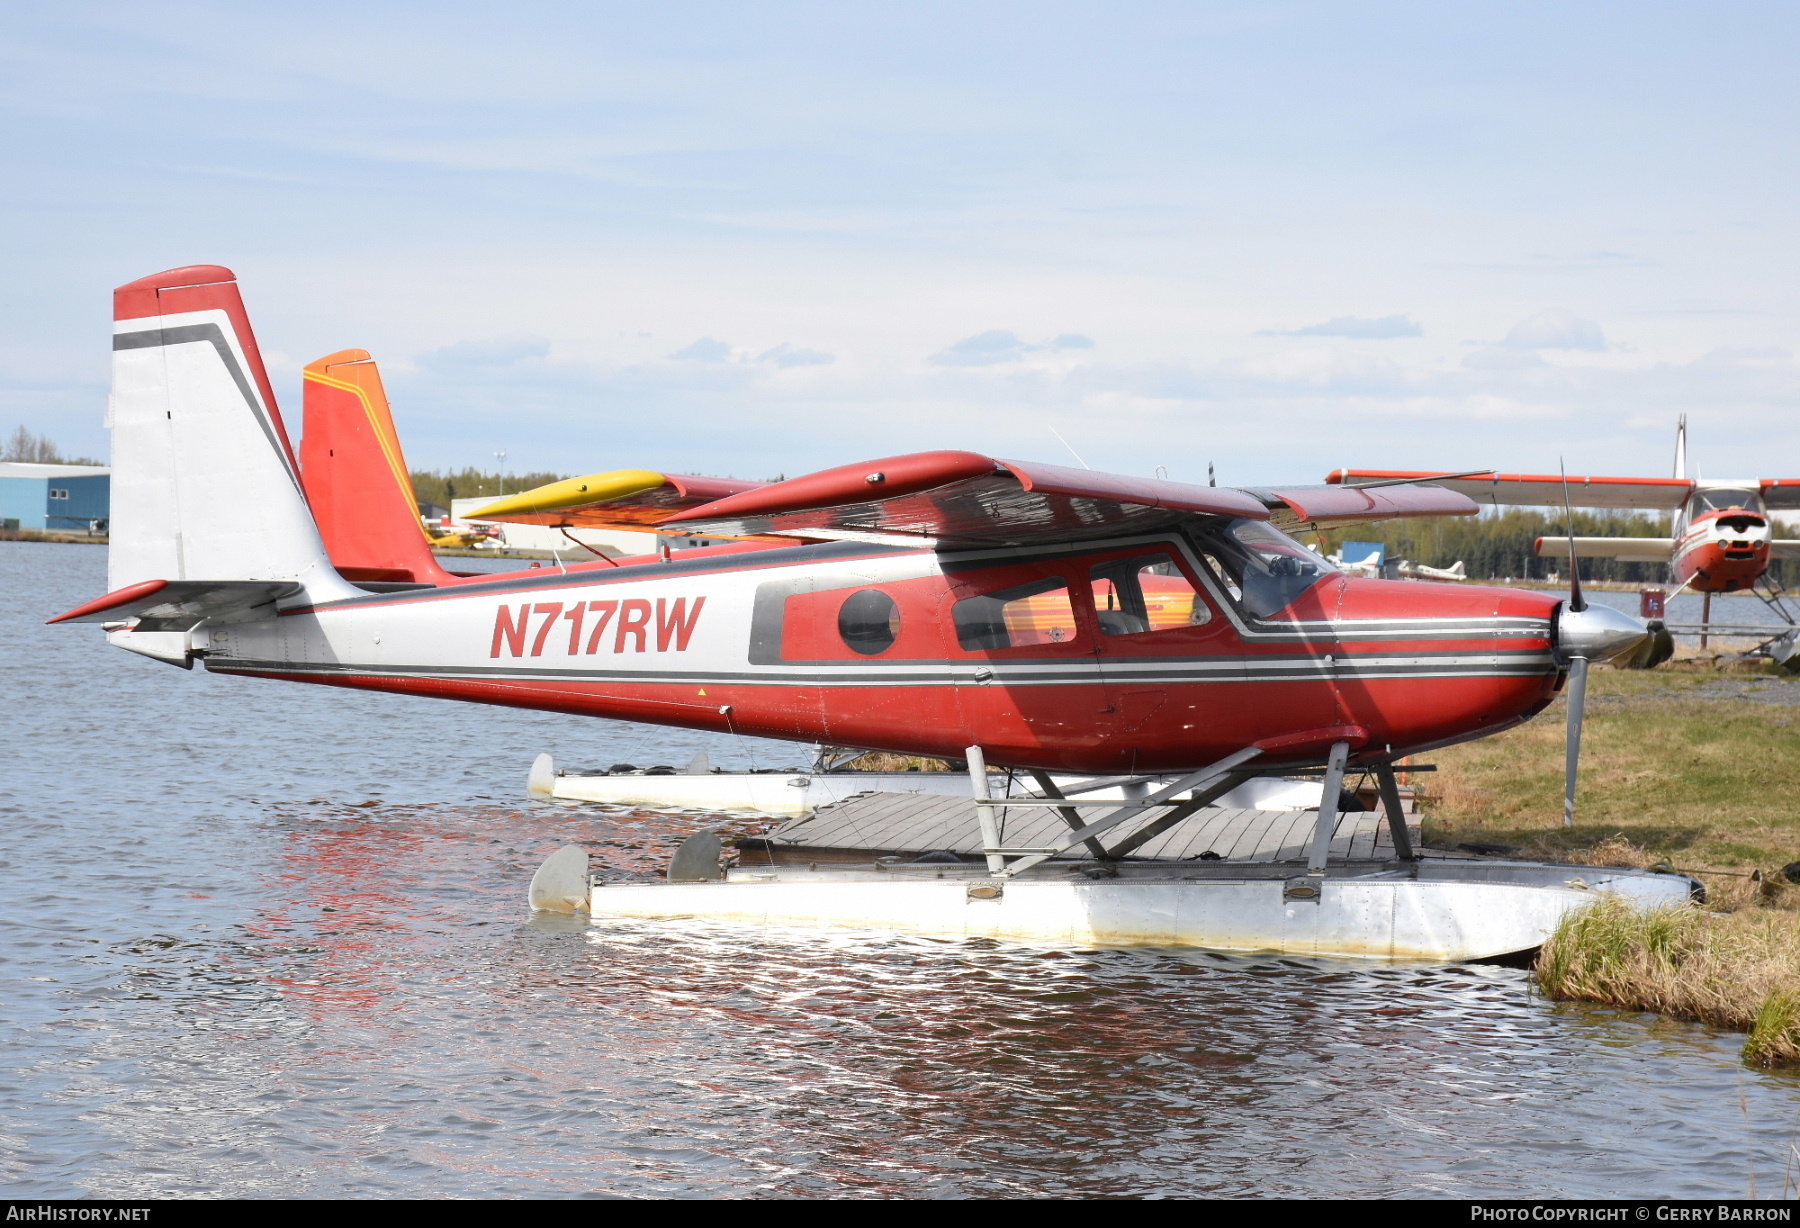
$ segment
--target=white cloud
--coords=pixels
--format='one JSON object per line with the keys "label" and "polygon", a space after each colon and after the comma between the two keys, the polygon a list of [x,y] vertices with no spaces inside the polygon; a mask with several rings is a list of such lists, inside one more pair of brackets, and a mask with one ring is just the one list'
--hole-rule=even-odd
{"label": "white cloud", "polygon": [[1592,351],[1605,351],[1607,344],[1602,329],[1596,322],[1565,312],[1552,311],[1534,315],[1516,323],[1500,344],[1508,349],[1562,349]]}
{"label": "white cloud", "polygon": [[1029,354],[1046,351],[1054,352],[1095,348],[1095,342],[1085,335],[1069,333],[1059,335],[1044,344],[1029,343],[1009,330],[990,330],[963,339],[930,356],[926,361],[934,365],[952,367],[981,367],[1021,361]]}
{"label": "white cloud", "polygon": [[468,341],[457,343],[419,356],[416,360],[420,365],[441,368],[482,367],[502,367],[511,366],[527,359],[547,357],[551,349],[550,340],[537,336],[520,336],[482,341]]}
{"label": "white cloud", "polygon": [[1460,363],[1463,368],[1475,370],[1513,369],[1547,365],[1542,357],[1534,350],[1507,349],[1493,346],[1484,346],[1468,353]]}
{"label": "white cloud", "polygon": [[1288,331],[1269,330],[1259,335],[1316,336],[1368,340],[1379,340],[1422,336],[1424,330],[1419,323],[1405,315],[1391,315],[1377,318],[1342,316],[1323,322]]}
{"label": "white cloud", "polygon": [[836,360],[835,355],[814,350],[795,347],[787,343],[783,343],[757,356],[757,362],[771,362],[778,367],[785,369],[806,366],[819,366],[833,364]]}
{"label": "white cloud", "polygon": [[932,355],[927,361],[940,366],[984,366],[1017,361],[1033,348],[1012,332],[1003,330],[991,330],[961,340]]}
{"label": "white cloud", "polygon": [[726,362],[731,358],[732,348],[728,343],[709,337],[703,337],[689,345],[668,355],[671,360],[710,363]]}

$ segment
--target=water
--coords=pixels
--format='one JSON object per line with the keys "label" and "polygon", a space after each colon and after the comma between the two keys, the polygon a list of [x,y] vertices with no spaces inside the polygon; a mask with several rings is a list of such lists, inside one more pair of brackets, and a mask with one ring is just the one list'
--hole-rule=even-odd
{"label": "water", "polygon": [[563,843],[590,840],[623,872],[650,873],[699,820],[525,801],[522,776],[540,749],[576,764],[683,762],[698,748],[723,765],[804,763],[795,747],[178,670],[107,648],[94,628],[39,624],[105,589],[101,548],[0,543],[6,763],[0,925],[0,1163],[7,1196],[1136,1196],[1225,1195],[1721,1197],[1782,1190],[1783,1162],[1800,1126],[1800,1079],[1741,1068],[1734,1036],[1643,1017],[1545,1004],[1514,969],[1365,966],[1171,952],[1052,951],[846,933],[761,932],[669,922],[604,924],[529,917],[521,898],[536,862]]}
{"label": "water", "polygon": [[[1709,623],[1741,627],[1768,627],[1771,636],[1789,625],[1784,617],[1767,603],[1751,593],[1713,594]],[[1667,601],[1664,621],[1679,625],[1700,625],[1705,607],[1704,596],[1683,591]],[[1638,592],[1590,589],[1583,590],[1589,602],[1611,606],[1636,617],[1641,609]],[[1734,650],[1746,649],[1753,641],[1749,637],[1712,636]],[[1685,648],[1697,645],[1698,635],[1683,635],[1676,638]],[[1792,611],[1800,614],[1800,604]]]}

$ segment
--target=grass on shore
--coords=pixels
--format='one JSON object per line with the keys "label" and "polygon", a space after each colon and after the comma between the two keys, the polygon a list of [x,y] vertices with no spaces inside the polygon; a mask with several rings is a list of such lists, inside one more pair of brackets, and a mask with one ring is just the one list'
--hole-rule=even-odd
{"label": "grass on shore", "polygon": [[0,541],[16,541],[67,544],[91,544],[106,545],[109,541],[109,536],[98,534],[81,534],[31,529],[8,529],[0,528]]}
{"label": "grass on shore", "polygon": [[1693,906],[1642,911],[1618,899],[1606,898],[1564,920],[1545,945],[1535,967],[1539,985],[1552,999],[1592,1001],[1632,1010],[1646,1010],[1748,1033],[1742,1052],[1745,1060],[1764,1066],[1800,1062],[1800,912],[1756,908],[1717,914]]}
{"label": "grass on shore", "polygon": [[1646,912],[1607,899],[1565,920],[1543,949],[1536,967],[1537,982],[1550,997],[1660,1013],[1747,1032],[1744,1059],[1761,1065],[1800,1063],[1800,887],[1788,883],[1781,870],[1800,858],[1800,682],[1773,675],[1732,675],[1678,665],[1648,672],[1596,670],[1591,676],[1575,827],[1562,828],[1563,703],[1559,702],[1530,724],[1488,739],[1436,752],[1437,775],[1413,778],[1424,789],[1425,839],[1439,845],[1478,842],[1518,847],[1520,856],[1605,865],[1649,866],[1660,862],[1693,874],[1707,886],[1707,905]]}
{"label": "grass on shore", "polygon": [[1482,842],[1518,846],[1526,856],[1635,865],[1667,860],[1682,870],[1699,871],[1710,888],[1726,888],[1724,871],[1770,875],[1800,858],[1800,680],[1773,675],[1726,675],[1710,670],[1665,668],[1653,671],[1595,670],[1591,675],[1575,827],[1562,828],[1564,703],[1560,700],[1535,720],[1512,731],[1432,753],[1440,772],[1412,779],[1424,792],[1425,838],[1432,843]]}

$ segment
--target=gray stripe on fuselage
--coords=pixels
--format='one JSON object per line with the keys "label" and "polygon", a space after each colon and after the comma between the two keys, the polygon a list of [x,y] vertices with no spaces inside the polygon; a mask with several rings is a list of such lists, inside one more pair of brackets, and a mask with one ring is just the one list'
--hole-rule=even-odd
{"label": "gray stripe on fuselage", "polygon": [[[658,685],[748,685],[790,687],[863,687],[876,688],[986,685],[1007,688],[1034,686],[1104,686],[1126,683],[1174,686],[1271,681],[1356,681],[1385,678],[1541,676],[1557,672],[1548,654],[1485,654],[1506,659],[1485,660],[1390,657],[1360,664],[1325,666],[1315,660],[1259,669],[1234,660],[1162,673],[1099,676],[1091,667],[1078,670],[1053,667],[1008,670],[977,661],[953,667],[938,663],[919,663],[915,673],[861,668],[771,670],[755,672],[589,669],[518,664],[462,667],[331,664],[214,657],[205,660],[209,671],[439,679],[505,679]],[[976,683],[974,673],[982,668],[993,671],[989,683]]]}

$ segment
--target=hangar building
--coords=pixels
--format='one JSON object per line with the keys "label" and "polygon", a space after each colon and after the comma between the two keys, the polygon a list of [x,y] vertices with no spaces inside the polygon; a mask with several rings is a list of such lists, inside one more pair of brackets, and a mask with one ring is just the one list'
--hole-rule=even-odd
{"label": "hangar building", "polygon": [[76,533],[106,533],[110,511],[110,468],[97,466],[12,462],[0,462],[0,527]]}

